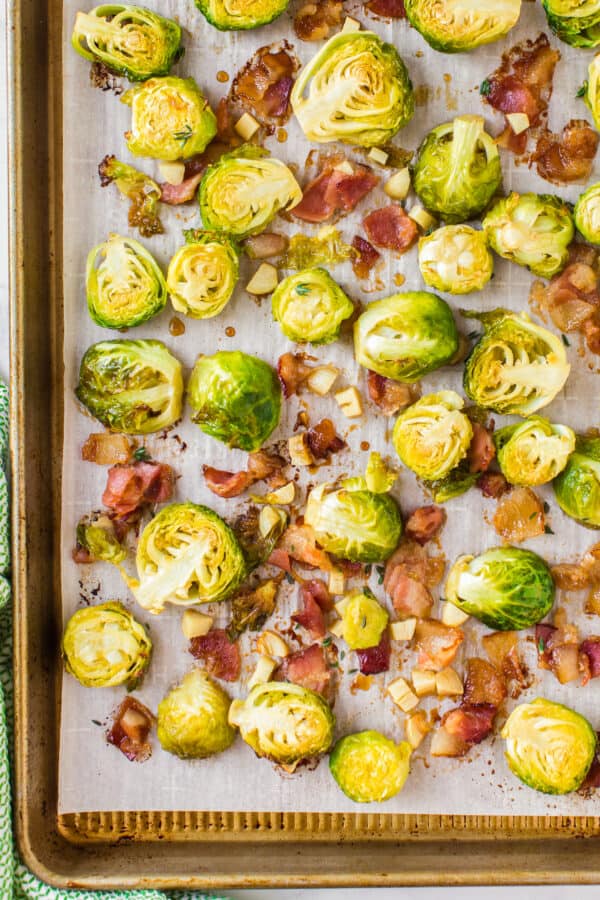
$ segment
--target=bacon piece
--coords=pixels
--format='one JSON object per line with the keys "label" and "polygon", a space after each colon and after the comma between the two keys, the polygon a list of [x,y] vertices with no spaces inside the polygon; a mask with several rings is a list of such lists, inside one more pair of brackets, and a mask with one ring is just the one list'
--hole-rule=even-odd
{"label": "bacon piece", "polygon": [[319,579],[310,579],[302,583],[301,588],[301,597],[305,592],[310,593],[320,608],[324,612],[328,612],[332,610],[334,606],[332,598],[327,587],[323,581]]}
{"label": "bacon piece", "polygon": [[401,19],[406,18],[406,12],[404,4],[404,0],[369,0],[365,4],[365,9],[369,12],[377,16],[388,19]]}
{"label": "bacon piece", "polygon": [[482,473],[487,471],[496,454],[495,446],[493,440],[491,430],[486,428],[478,422],[472,422],[473,436],[467,452],[467,458],[470,473]]}
{"label": "bacon piece", "polygon": [[363,224],[369,241],[376,246],[404,253],[414,244],[418,237],[418,229],[416,223],[408,216],[399,204],[391,204],[372,212],[363,219]]}
{"label": "bacon piece", "polygon": [[[563,271],[553,277],[547,286],[538,281],[532,287],[530,297],[532,305],[536,306],[541,314],[549,314],[555,326],[563,332],[584,331],[587,321],[594,318],[600,307],[600,293],[598,283],[598,254],[596,249],[582,245],[574,245],[569,254],[569,263]],[[585,255],[580,251],[574,250],[583,246],[586,251]]]}
{"label": "bacon piece", "polygon": [[107,485],[102,497],[103,504],[113,510],[117,516],[126,517],[146,505],[166,502],[171,498],[175,481],[175,474],[172,468],[166,464],[140,461],[127,465],[113,466],[108,473]]}
{"label": "bacon piece", "polygon": [[342,0],[314,0],[314,2],[309,2],[302,6],[294,19],[294,31],[299,39],[305,41],[313,41],[322,40],[328,37],[333,29],[341,23],[343,12]]}
{"label": "bacon piece", "polygon": [[293,571],[291,567],[291,561],[289,553],[277,546],[272,552],[267,560],[268,564],[278,567],[288,574],[293,575]]}
{"label": "bacon piece", "polygon": [[293,216],[309,223],[321,223],[329,219],[337,212],[349,212],[379,183],[379,178],[365,166],[355,165],[351,174],[335,168],[330,162],[326,162],[324,170],[304,189],[302,201],[291,210]]}
{"label": "bacon piece", "polygon": [[293,395],[297,394],[300,386],[309,376],[313,370],[313,367],[305,363],[306,355],[302,353],[294,353],[288,352],[279,357],[277,365],[277,373],[282,389],[284,397],[288,398]]}
{"label": "bacon piece", "polygon": [[368,278],[371,271],[382,255],[365,239],[359,235],[355,235],[352,241],[352,246],[356,252],[352,260],[352,266],[354,274],[359,278],[364,279]]}
{"label": "bacon piece", "polygon": [[220,679],[233,683],[239,679],[241,668],[241,657],[238,644],[230,640],[225,629],[212,629],[205,635],[195,637],[190,640],[189,651],[194,658],[202,661],[208,673]]}
{"label": "bacon piece", "polygon": [[493,524],[496,531],[507,543],[520,543],[526,540],[545,533],[545,515],[542,502],[530,487],[514,486],[506,493],[499,502],[493,518]]}
{"label": "bacon piece", "polygon": [[[600,787],[600,758],[599,751],[597,751],[596,755],[581,787],[578,792],[581,793],[586,793],[596,788]],[[600,746],[600,735],[598,735],[598,746]]]}
{"label": "bacon piece", "polygon": [[326,571],[331,571],[333,567],[330,559],[325,551],[318,547],[314,530],[306,524],[293,524],[287,528],[278,544],[278,549],[286,552],[292,558],[301,563]]}
{"label": "bacon piece", "polygon": [[421,394],[420,384],[402,384],[372,371],[368,369],[367,380],[367,386],[370,399],[377,405],[386,416],[390,416],[406,408],[418,399]]}
{"label": "bacon piece", "polygon": [[416,542],[422,546],[426,544],[436,536],[445,524],[447,516],[446,512],[440,507],[433,505],[420,507],[413,511],[406,522],[405,531],[405,537]]}
{"label": "bacon piece", "polygon": [[465,688],[462,703],[468,705],[489,705],[499,708],[507,696],[506,684],[500,673],[493,664],[479,657],[472,657],[467,660],[467,672],[465,680]]}
{"label": "bacon piece", "polygon": [[155,718],[151,711],[132,695],[127,695],[114,714],[112,724],[106,735],[107,742],[118,748],[129,760],[141,763],[147,760],[152,754],[152,749],[148,739],[149,733]]}
{"label": "bacon piece", "polygon": [[430,614],[433,602],[433,598],[428,588],[440,582],[443,572],[438,557],[430,557],[421,545],[405,536],[386,564],[384,574],[384,588],[391,598],[395,611],[406,617],[415,616],[419,618],[425,618]]}
{"label": "bacon piece", "polygon": [[317,460],[329,459],[330,455],[337,453],[344,449],[346,445],[345,441],[337,435],[333,422],[329,419],[325,418],[309,429],[306,433],[306,438],[308,446],[313,456]]}
{"label": "bacon piece", "polygon": [[537,624],[535,631],[536,642],[538,653],[538,664],[540,668],[550,670],[561,684],[567,683],[577,679],[580,674],[586,674],[585,668],[586,660],[580,660],[578,631],[574,626],[564,625],[559,628],[546,624]]}
{"label": "bacon piece", "polygon": [[539,176],[555,184],[562,184],[585,180],[590,176],[594,159],[597,151],[599,138],[597,134],[585,120],[571,119],[559,135],[546,130],[539,137],[532,159],[535,163]]}
{"label": "bacon piece", "polygon": [[214,493],[220,497],[227,498],[238,496],[255,483],[270,478],[287,465],[283,458],[275,454],[270,454],[266,451],[257,451],[248,455],[248,470],[234,473],[203,465],[203,473],[207,487]]}
{"label": "bacon piece", "polygon": [[303,608],[292,615],[291,619],[307,630],[312,640],[317,641],[324,640],[326,633],[326,627],[323,611],[331,608],[331,600],[325,584],[317,578],[303,583],[300,588],[300,598],[303,604]]}
{"label": "bacon piece", "polygon": [[228,97],[222,97],[218,103],[215,111],[217,128],[217,140],[223,143],[229,148],[235,148],[241,144],[242,140],[235,130],[235,116],[230,102]]}
{"label": "bacon piece", "polygon": [[580,653],[587,658],[587,670],[589,674],[588,678],[593,678],[600,677],[600,637],[592,636],[584,640],[580,646]]}
{"label": "bacon piece", "polygon": [[441,720],[442,727],[451,735],[456,736],[469,745],[477,744],[484,740],[491,732],[497,711],[495,706],[488,704],[475,705],[466,703],[455,709],[448,711]]}
{"label": "bacon piece", "polygon": [[502,473],[498,472],[484,472],[477,480],[476,484],[485,497],[497,499],[510,489],[508,482]]}
{"label": "bacon piece", "polygon": [[446,625],[441,621],[434,619],[418,621],[415,633],[415,648],[418,654],[418,667],[431,671],[440,671],[450,665],[454,659],[464,639],[464,633],[460,629]]}
{"label": "bacon piece", "polygon": [[320,644],[314,643],[307,648],[294,652],[282,661],[275,674],[275,680],[285,680],[322,694],[327,694],[331,677],[331,672],[328,666],[324,650]]}
{"label": "bacon piece", "polygon": [[229,97],[231,103],[238,104],[252,113],[256,120],[264,126],[283,125],[291,116],[290,96],[295,76],[300,64],[290,44],[285,40],[278,43],[260,47],[237,74],[233,81]]}
{"label": "bacon piece", "polygon": [[180,205],[194,200],[195,198],[197,189],[207,168],[211,161],[211,156],[206,152],[190,158],[185,163],[184,180],[178,185],[174,185],[166,182],[158,184],[161,190],[161,201],[170,205]]}
{"label": "bacon piece", "polygon": [[93,462],[99,465],[111,465],[127,463],[131,457],[134,447],[132,441],[125,435],[106,432],[90,434],[82,446],[81,453],[82,460]]}
{"label": "bacon piece", "polygon": [[356,651],[358,657],[360,672],[364,675],[371,675],[381,673],[389,670],[391,647],[389,635],[389,630],[386,628],[381,637],[380,641],[376,646]]}
{"label": "bacon piece", "polygon": [[483,637],[482,642],[484,648],[492,663],[498,671],[502,673],[505,679],[511,686],[511,696],[514,700],[519,696],[522,690],[530,686],[532,680],[525,665],[519,656],[518,647],[518,632],[511,631],[493,633]]}

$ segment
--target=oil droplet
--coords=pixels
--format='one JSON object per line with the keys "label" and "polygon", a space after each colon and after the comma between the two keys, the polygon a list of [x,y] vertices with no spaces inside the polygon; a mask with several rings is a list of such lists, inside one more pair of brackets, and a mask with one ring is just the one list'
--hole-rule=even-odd
{"label": "oil droplet", "polygon": [[370,449],[370,443],[367,441],[362,441],[360,445],[360,449],[363,451],[366,451]]}
{"label": "oil droplet", "polygon": [[394,277],[394,282],[396,286],[401,287],[405,282],[405,276],[401,273],[396,273]]}
{"label": "oil droplet", "polygon": [[227,72],[223,70],[219,70],[216,77],[219,82],[224,83],[228,81],[229,80],[229,76]]}
{"label": "oil droplet", "polygon": [[443,78],[446,83],[450,83],[452,79],[452,77],[450,73],[444,73]]}
{"label": "oil droplet", "polygon": [[277,140],[279,143],[283,143],[287,140],[288,134],[285,128],[278,128],[277,133]]}
{"label": "oil droplet", "polygon": [[185,333],[185,325],[177,316],[173,316],[169,323],[169,331],[171,335],[175,336],[179,336]]}
{"label": "oil droplet", "polygon": [[415,102],[416,106],[422,106],[426,105],[428,101],[431,94],[431,90],[429,86],[425,84],[417,85],[414,92]]}
{"label": "oil droplet", "polygon": [[229,326],[225,329],[225,332],[226,336],[230,337],[234,337],[236,333],[235,327]]}
{"label": "oil droplet", "polygon": [[415,57],[418,58],[422,58],[424,54],[425,53],[421,50],[417,50],[415,53]]}

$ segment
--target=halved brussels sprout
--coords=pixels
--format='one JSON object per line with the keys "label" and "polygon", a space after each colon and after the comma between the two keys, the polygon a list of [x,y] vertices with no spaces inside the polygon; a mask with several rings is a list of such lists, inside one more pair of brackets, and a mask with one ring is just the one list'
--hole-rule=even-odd
{"label": "halved brussels sprout", "polygon": [[537,791],[549,794],[566,794],[576,790],[581,786],[595,757],[597,738],[593,727],[582,715],[563,705],[543,698],[538,698],[530,702],[520,704],[512,711],[501,732],[501,736],[506,742],[505,757],[510,769],[523,783]]}
{"label": "halved brussels sprout", "polygon": [[420,239],[418,247],[418,259],[420,271],[425,282],[429,287],[454,294],[465,294],[483,289],[493,275],[493,257],[487,246],[487,239],[484,233],[466,225],[447,225]]}
{"label": "halved brussels sprout", "polygon": [[221,441],[229,446],[252,452],[260,448],[278,425],[281,411],[281,387],[275,371],[264,361],[241,351],[219,351],[211,356],[201,356],[197,359],[188,384],[188,399],[194,411],[192,419],[207,434]]}
{"label": "halved brussels sprout", "polygon": [[576,227],[585,240],[592,244],[600,245],[600,182],[589,187],[586,191],[581,194],[576,203],[574,209],[573,216]]}
{"label": "halved brussels sprout", "polygon": [[600,438],[579,435],[576,439],[575,449],[562,472],[557,476],[553,483],[554,492],[559,505],[566,514],[588,528],[600,528]]}
{"label": "halved brussels sprout", "polygon": [[418,381],[425,375],[450,362],[457,352],[459,344],[458,333],[451,309],[445,301],[436,295],[428,292],[407,292],[393,295],[370,304],[357,320],[354,327],[354,345],[356,361],[363,366],[393,380],[410,383]]}
{"label": "halved brussels sprout", "polygon": [[393,445],[402,462],[418,476],[428,481],[432,481],[443,478],[465,458],[473,436],[473,430],[470,420],[462,410],[465,404],[462,399],[456,392],[447,390],[424,396],[401,413],[396,421],[393,432]]}
{"label": "halved brussels sprout", "polygon": [[249,30],[270,23],[284,12],[290,0],[194,0],[198,9],[213,26],[220,30]]}
{"label": "halved brussels sprout", "polygon": [[264,230],[280,211],[292,209],[302,199],[302,191],[290,169],[280,159],[264,158],[265,151],[260,147],[246,146],[221,157],[218,162],[208,168],[200,185],[199,199],[202,218],[205,228],[225,232],[241,239]]}
{"label": "halved brussels sprout", "polygon": [[318,267],[304,270],[289,276],[279,283],[272,296],[272,309],[274,318],[287,338],[298,343],[326,344],[337,340],[343,322],[353,314],[354,306],[352,302],[324,268]]}
{"label": "halved brussels sprout", "polygon": [[216,118],[202,92],[193,78],[166,77],[152,78],[122,94],[121,101],[130,106],[132,111],[131,130],[125,133],[128,148],[133,155],[150,157],[168,161],[186,159],[203,152],[217,132]]}
{"label": "halved brussels sprout", "polygon": [[100,326],[110,328],[129,328],[139,325],[161,312],[166,303],[166,284],[161,270],[153,256],[136,240],[111,233],[107,240],[94,247],[88,255],[86,270],[86,285],[88,309],[91,318]]}
{"label": "halved brussels sprout", "polygon": [[79,520],[76,531],[77,547],[86,551],[91,561],[103,561],[111,563],[117,566],[125,560],[127,556],[126,548],[118,541],[113,520],[106,513],[94,513]]}
{"label": "halved brussels sprout", "polygon": [[494,438],[499,466],[507,481],[516,485],[536,486],[550,482],[564,469],[570,456],[575,448],[575,434],[568,426],[553,424],[546,419],[538,416],[533,416],[521,423],[505,426],[494,433]]}
{"label": "halved brussels sprout", "polygon": [[409,122],[414,112],[414,97],[412,85],[405,65],[394,47],[382,41],[376,34],[366,31],[338,33],[331,38],[300,72],[291,93],[291,104],[305,136],[310,140],[321,143],[336,141],[367,147],[384,144]]}
{"label": "halved brussels sprout", "polygon": [[183,382],[181,365],[161,341],[116,339],[97,343],[89,347],[81,360],[76,396],[92,415],[112,431],[133,434],[154,433],[170,427],[180,418],[182,407]]}
{"label": "halved brussels sprout", "polygon": [[405,8],[407,17],[413,26],[435,50],[448,53],[469,51],[502,38],[518,21],[521,8],[521,0],[450,0],[405,0]]}
{"label": "halved brussels sprout", "polygon": [[68,621],[64,631],[61,647],[66,670],[85,687],[112,687],[125,684],[132,690],[148,666],[152,649],[152,643],[143,625],[136,621],[120,602],[112,601],[77,610]]}
{"label": "halved brussels sprout", "polygon": [[377,646],[388,624],[389,614],[367,587],[360,591],[355,591],[343,599],[342,618],[343,638],[350,649],[362,649]]}
{"label": "halved brussels sprout", "polygon": [[181,28],[177,23],[143,7],[121,4],[108,4],[95,7],[88,13],[78,11],[71,40],[72,46],[81,56],[93,62],[101,63],[111,71],[125,76],[131,81],[144,81],[152,76],[166,75],[183,52],[181,45]]}
{"label": "halved brussels sprout", "polygon": [[411,746],[406,740],[397,744],[376,730],[369,730],[345,736],[337,741],[330,756],[329,763],[330,771],[343,793],[355,802],[382,802],[391,798],[400,792],[408,776],[410,767]]}
{"label": "halved brussels sprout", "polygon": [[247,567],[243,552],[231,528],[210,508],[189,502],[168,504],[143,529],[137,548],[136,563],[139,580],[128,579],[129,586],[139,604],[154,614],[162,612],[166,603],[183,606],[222,601],[231,596],[247,575]]}
{"label": "halved brussels sprout", "polygon": [[542,0],[542,4],[546,13],[548,23],[553,31],[562,41],[573,46],[588,48],[600,45],[600,0]]}
{"label": "halved brussels sprout", "polygon": [[239,266],[237,249],[231,240],[224,236],[195,230],[188,230],[184,232],[186,243],[177,251],[170,261],[167,273],[167,287],[174,309],[193,318],[200,319],[216,317],[225,307],[232,295],[239,277]]}
{"label": "halved brussels sprout", "polygon": [[235,739],[235,730],[227,723],[231,701],[226,692],[201,669],[194,669],[185,675],[180,684],[169,692],[159,704],[157,714],[157,736],[164,750],[181,758],[205,758],[224,751],[229,748]]}
{"label": "halved brussels sprout", "polygon": [[539,195],[532,193],[519,194],[512,192],[508,197],[497,201],[483,219],[483,227],[492,248],[502,257],[525,267],[540,277],[550,278],[565,267],[568,257],[568,247],[574,236],[573,221],[568,206],[557,197],[550,195]]}
{"label": "halved brussels sprout", "polygon": [[484,131],[484,118],[477,115],[463,115],[432,130],[421,144],[413,171],[413,187],[425,207],[449,223],[460,223],[475,217],[484,210],[501,185],[502,175],[498,148],[493,138]]}
{"label": "halved brussels sprout", "polygon": [[320,694],[296,684],[281,682],[273,682],[255,685],[244,700],[234,700],[231,705],[228,722],[240,730],[241,737],[254,751],[257,755],[292,770],[302,761],[312,759],[326,752],[332,744],[335,725],[335,718],[328,704]]}
{"label": "halved brussels sprout", "polygon": [[570,371],[563,342],[550,331],[533,323],[526,314],[518,314],[500,308],[486,313],[462,313],[481,321],[485,331],[473,348],[465,363],[464,376],[464,387],[468,397],[478,405],[502,414],[530,415],[550,403],[564,386]]}
{"label": "halved brussels sprout", "polygon": [[585,102],[591,111],[594,124],[597,130],[600,130],[600,52],[591,61],[588,68],[588,78],[584,84],[580,92],[583,96]]}
{"label": "halved brussels sprout", "polygon": [[506,546],[490,549],[475,557],[467,555],[459,557],[450,569],[445,588],[445,599],[464,612],[478,619],[491,628],[500,631],[524,629],[541,621],[550,610],[554,602],[555,588],[549,567],[541,557],[529,550]]}

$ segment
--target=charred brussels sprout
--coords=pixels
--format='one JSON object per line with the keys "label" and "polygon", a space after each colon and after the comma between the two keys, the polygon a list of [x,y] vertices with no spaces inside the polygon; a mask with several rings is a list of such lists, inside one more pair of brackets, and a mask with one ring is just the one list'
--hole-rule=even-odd
{"label": "charred brussels sprout", "polygon": [[220,30],[249,30],[270,23],[284,12],[290,0],[195,0],[195,4],[210,24]]}
{"label": "charred brussels sprout", "polygon": [[355,802],[381,802],[391,798],[400,792],[408,776],[410,766],[411,746],[406,740],[397,744],[375,730],[369,730],[345,736],[337,741],[330,756],[329,765],[331,773],[343,793]]}
{"label": "charred brussels sprout", "polygon": [[383,376],[398,381],[410,383],[418,381],[425,375],[451,362],[457,352],[459,344],[458,334],[451,310],[447,303],[436,295],[426,292],[409,292],[396,294],[370,304],[357,320],[354,327],[354,346],[356,359],[359,364]]}
{"label": "charred brussels sprout", "polygon": [[113,182],[120,193],[130,201],[128,216],[128,224],[133,228],[137,228],[141,236],[150,237],[156,234],[162,234],[164,230],[159,214],[159,204],[162,194],[161,189],[157,183],[144,173],[130,165],[119,160],[113,155],[106,155],[99,165],[98,170],[101,186],[106,187]]}
{"label": "charred brussels sprout", "polygon": [[405,65],[393,46],[383,42],[375,33],[361,31],[338,34],[331,38],[301,71],[294,85],[291,95],[292,107],[304,133],[309,140],[321,143],[336,141],[367,147],[384,144],[409,122],[414,112],[414,97],[412,85]]}
{"label": "charred brussels sprout", "polygon": [[443,478],[452,470],[456,468],[465,457],[473,436],[473,430],[470,420],[462,410],[464,405],[462,398],[453,391],[444,391],[428,395],[423,397],[400,414],[394,426],[393,439],[394,446],[402,462],[418,476],[428,481],[432,481]]}
{"label": "charred brussels sprout", "polygon": [[167,75],[174,63],[182,53],[181,44],[181,28],[177,23],[145,8],[132,5],[112,4],[95,7],[89,13],[77,12],[71,43],[75,50],[86,59],[104,65],[111,71],[125,76],[132,81],[144,81],[152,76]]}
{"label": "charred brussels sprout", "polygon": [[168,161],[186,159],[203,152],[217,132],[216,118],[202,92],[193,79],[169,76],[162,78],[153,78],[123,94],[121,100],[132,108],[131,130],[126,133],[127,146],[133,155],[150,157]]}
{"label": "charred brussels sprout", "polygon": [[114,601],[80,609],[70,618],[65,628],[61,647],[66,670],[85,687],[112,687],[125,684],[132,690],[148,666],[152,649],[152,645],[144,627],[134,619],[121,603]]}
{"label": "charred brussels sprout", "polygon": [[561,509],[569,516],[589,528],[600,528],[600,438],[594,437],[577,436],[575,449],[563,470],[554,481],[553,486],[555,495]]}
{"label": "charred brussels sprout", "polygon": [[296,684],[281,682],[274,682],[256,685],[244,700],[233,700],[229,715],[229,723],[238,728],[243,739],[257,755],[292,770],[302,761],[312,759],[326,752],[332,744],[335,722],[334,716],[328,704],[320,694]]}
{"label": "charred brussels sprout", "polygon": [[112,431],[133,434],[154,433],[170,427],[180,418],[182,406],[183,382],[181,365],[161,341],[116,339],[93,344],[85,353],[81,362],[76,396],[92,415]]}
{"label": "charred brussels sprout", "polygon": [[314,268],[303,270],[286,278],[279,283],[272,296],[272,309],[274,318],[287,338],[298,343],[326,344],[335,341],[339,336],[342,323],[354,313],[354,305],[324,268]]}
{"label": "charred brussels sprout", "polygon": [[230,446],[253,452],[260,448],[278,425],[281,408],[281,389],[276,373],[266,362],[240,351],[220,351],[211,356],[201,356],[197,359],[188,386],[189,401],[194,411],[192,419],[207,434]]}
{"label": "charred brussels sprout", "polygon": [[533,323],[527,315],[498,309],[487,313],[476,313],[468,315],[481,320],[485,331],[473,348],[465,364],[464,387],[468,397],[478,405],[501,414],[513,414],[526,416],[537,411],[551,402],[565,385],[570,369],[562,340],[546,329]]}
{"label": "charred brussels sprout", "polygon": [[78,523],[76,532],[77,546],[86,552],[90,561],[105,561],[118,566],[127,558],[127,550],[119,541],[116,534],[113,520],[107,515],[102,512],[83,517]]}
{"label": "charred brussels sprout", "polygon": [[144,608],[155,614],[162,612],[166,603],[182,606],[221,601],[229,597],[243,581],[247,568],[243,552],[232,530],[215,512],[204,506],[188,502],[170,504],[162,509],[143,529],[137,548],[136,561],[138,580],[129,579],[128,583],[138,603]]}
{"label": "charred brussels sprout", "polygon": [[490,628],[501,631],[523,629],[535,624],[545,617],[553,605],[555,589],[550,571],[544,560],[532,551],[508,546],[488,550],[478,556],[463,556],[458,558],[451,569],[446,582],[445,595],[446,599],[467,614],[477,618]]}
{"label": "charred brussels sprout", "polygon": [[573,214],[576,227],[585,240],[592,244],[600,245],[600,183],[596,183],[581,194],[575,205]]}
{"label": "charred brussels sprout", "polygon": [[350,649],[362,649],[377,646],[388,624],[389,616],[387,612],[369,589],[368,587],[361,591],[356,591],[346,597],[338,607],[341,611],[343,632],[343,638]]}
{"label": "charred brussels sprout", "polygon": [[231,701],[226,692],[201,669],[194,669],[183,678],[180,684],[169,692],[159,704],[157,719],[157,735],[163,749],[181,758],[205,758],[224,751],[230,747],[235,738],[235,730],[228,724],[228,717]]}
{"label": "charred brussels sprout", "polygon": [[493,258],[488,248],[487,239],[484,233],[466,225],[449,225],[436,230],[431,234],[420,239],[418,249],[419,267],[424,281],[429,287],[454,294],[465,294],[483,289],[493,275]]}
{"label": "charred brussels sprout", "polygon": [[591,112],[596,129],[600,131],[600,54],[597,54],[590,63],[588,69],[588,78],[581,90],[584,99]]}
{"label": "charred brussels sprout", "polygon": [[87,257],[86,284],[88,310],[92,320],[102,327],[119,329],[137,326],[161,312],[166,303],[166,285],[162,272],[153,256],[136,240],[111,233],[107,239],[92,249]]}
{"label": "charred brussels sprout", "polygon": [[262,232],[280,211],[292,209],[302,199],[302,191],[290,169],[278,159],[264,158],[265,151],[257,147],[247,146],[221,157],[219,161],[208,169],[201,182],[199,196],[201,214],[205,228],[228,233],[240,239]]}
{"label": "charred brussels sprout", "polygon": [[538,416],[533,416],[521,423],[503,427],[494,433],[494,439],[499,467],[509,483],[517,485],[536,486],[545,484],[553,480],[565,467],[570,456],[575,448],[575,434],[568,426],[553,424],[546,419]]}
{"label": "charred brussels sprout", "polygon": [[413,26],[435,50],[448,53],[469,51],[502,38],[518,21],[521,8],[521,0],[504,0],[500,3],[495,0],[404,0],[407,17]]}
{"label": "charred brussels sprout", "polygon": [[475,115],[464,115],[434,129],[427,136],[419,149],[413,172],[413,187],[425,207],[449,223],[460,223],[475,217],[484,210],[500,186],[502,175],[498,149],[494,139],[485,132],[483,117]]}
{"label": "charred brussels sprout", "polygon": [[543,5],[550,27],[559,38],[566,43],[576,47],[590,48],[600,45],[600,0],[541,0]]}
{"label": "charred brussels sprout", "polygon": [[566,794],[576,790],[582,785],[594,759],[597,741],[596,733],[590,723],[581,715],[564,705],[542,698],[538,698],[530,702],[520,704],[512,711],[501,732],[501,736],[506,742],[505,757],[510,769],[523,783],[537,791],[549,794]]}
{"label": "charred brussels sprout", "polygon": [[224,308],[233,294],[239,275],[238,252],[233,242],[223,235],[191,230],[185,232],[186,244],[179,249],[170,261],[167,273],[167,287],[174,309],[193,318],[202,319],[217,316]]}
{"label": "charred brussels sprout", "polygon": [[484,218],[483,227],[492,248],[502,257],[525,267],[540,277],[549,278],[564,268],[568,258],[568,247],[574,236],[573,222],[568,206],[555,196],[530,193],[520,195],[513,192],[507,198],[497,201]]}

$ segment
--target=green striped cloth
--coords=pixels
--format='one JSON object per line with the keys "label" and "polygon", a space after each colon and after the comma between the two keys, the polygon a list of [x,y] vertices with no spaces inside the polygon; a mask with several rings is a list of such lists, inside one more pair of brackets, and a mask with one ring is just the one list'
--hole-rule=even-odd
{"label": "green striped cloth", "polygon": [[20,861],[13,842],[11,811],[10,759],[12,752],[12,727],[13,707],[11,665],[12,649],[12,630],[9,575],[10,571],[9,502],[6,469],[8,442],[8,392],[6,386],[0,382],[0,899],[5,900],[61,900],[117,900],[122,897],[128,900],[165,900],[169,898],[180,900],[203,900],[208,895],[185,892],[164,893],[156,891],[133,890],[120,892],[95,892],[76,890],[58,890],[47,885],[35,877]]}

